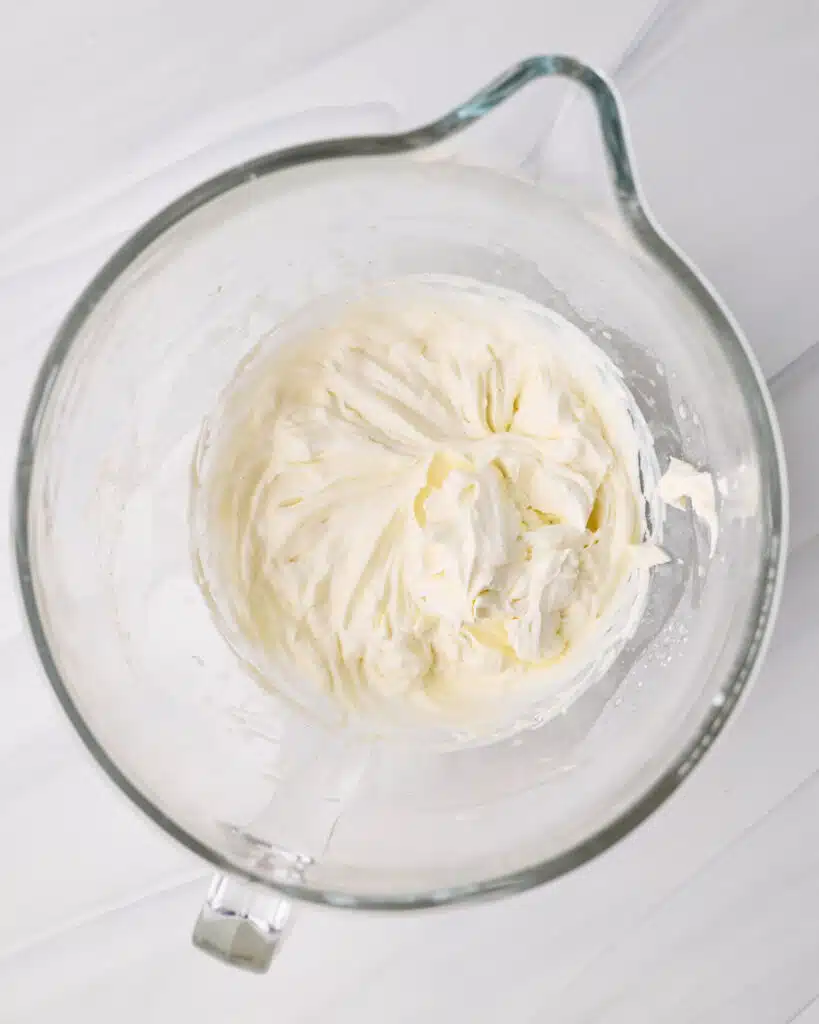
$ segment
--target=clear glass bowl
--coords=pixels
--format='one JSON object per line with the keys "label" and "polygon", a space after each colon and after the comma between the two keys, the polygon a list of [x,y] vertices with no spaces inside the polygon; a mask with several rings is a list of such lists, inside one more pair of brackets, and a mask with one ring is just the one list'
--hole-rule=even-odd
{"label": "clear glass bowl", "polygon": [[[784,461],[769,397],[747,345],[711,289],[653,226],[635,186],[617,102],[603,78],[570,57],[532,57],[439,121],[406,134],[324,141],[264,156],[203,184],[161,212],[122,247],[80,297],[47,354],[25,421],[16,479],[15,544],[24,604],[44,668],[64,708],[97,761],[127,795],[167,832],[226,872],[285,894],[323,903],[369,908],[417,908],[526,888],[558,876],[610,846],[653,811],[676,788],[722,729],[755,670],[771,627],[782,575],[786,523]],[[240,667],[213,625],[192,577],[188,524],[190,467],[199,427],[239,360],[276,325],[320,295],[414,273],[456,275],[513,290],[555,309],[587,331],[620,366],[653,432],[661,468],[671,454],[709,470],[718,484],[719,541],[711,558],[707,537],[691,514],[669,509],[661,526],[675,562],[655,570],[650,607],[642,626],[608,674],[563,714],[487,745],[450,750],[392,747],[360,749],[263,691]],[[534,79],[555,74],[574,79],[589,90],[599,118],[611,182],[610,203],[461,161],[450,140]],[[281,923],[268,905],[253,920],[273,934]],[[225,905],[224,879],[213,890],[210,911]]]}

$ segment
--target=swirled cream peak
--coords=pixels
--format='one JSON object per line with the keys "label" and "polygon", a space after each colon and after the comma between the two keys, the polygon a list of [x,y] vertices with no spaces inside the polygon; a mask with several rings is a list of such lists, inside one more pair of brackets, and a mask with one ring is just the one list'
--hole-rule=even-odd
{"label": "swirled cream peak", "polygon": [[392,287],[344,307],[326,324],[281,347],[261,346],[242,366],[205,427],[197,466],[195,535],[201,581],[231,642],[266,680],[287,676],[335,697],[347,708],[398,718],[407,711],[454,716],[534,675],[544,684],[569,655],[595,657],[595,641],[616,607],[640,601],[646,561],[634,556],[643,534],[642,497],[637,481],[638,440],[630,398],[610,360],[576,329],[555,315],[540,315],[506,293],[472,294],[467,289],[414,282]]}

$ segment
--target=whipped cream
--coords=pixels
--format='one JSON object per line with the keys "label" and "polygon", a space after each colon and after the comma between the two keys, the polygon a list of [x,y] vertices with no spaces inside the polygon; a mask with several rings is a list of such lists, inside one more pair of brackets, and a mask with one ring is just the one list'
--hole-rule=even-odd
{"label": "whipped cream", "polygon": [[645,527],[637,458],[649,448],[640,473],[654,472],[647,430],[615,366],[587,337],[559,316],[500,290],[477,294],[448,282],[413,281],[392,285],[346,306],[290,344],[262,343],[240,368],[204,427],[194,477],[194,542],[199,578],[224,633],[266,685],[284,685],[291,695],[329,694],[348,710],[396,721],[407,715],[443,716],[464,725],[475,707],[536,679],[535,694],[554,688],[561,667],[572,666],[568,677],[625,639],[640,617],[650,568],[666,557],[655,546],[642,543]]}
{"label": "whipped cream", "polygon": [[713,478],[709,472],[697,469],[685,461],[671,457],[667,469],[658,483],[657,492],[662,501],[671,506],[683,510],[690,506],[693,511],[706,526],[708,532],[711,558],[715,554],[718,537],[718,522],[716,508],[716,496]]}

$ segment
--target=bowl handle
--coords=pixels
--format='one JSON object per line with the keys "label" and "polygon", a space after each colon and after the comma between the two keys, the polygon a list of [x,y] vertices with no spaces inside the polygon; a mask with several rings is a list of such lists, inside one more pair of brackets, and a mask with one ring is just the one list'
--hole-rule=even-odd
{"label": "bowl handle", "polygon": [[630,154],[630,146],[624,117],[614,88],[601,73],[585,63],[567,55],[553,54],[531,57],[510,68],[468,100],[435,121],[398,136],[400,148],[410,150],[421,149],[460,134],[504,104],[531,83],[546,78],[562,78],[580,85],[591,99],[596,117],[596,131],[602,141],[609,187],[613,191],[616,202],[629,216],[640,210],[641,204]]}
{"label": "bowl handle", "polygon": [[253,870],[262,878],[271,877],[269,885],[222,873],[215,875],[193,931],[193,945],[224,962],[257,973],[266,972],[290,927],[295,903],[276,886],[297,892],[310,868],[325,856],[340,818],[353,799],[372,755],[372,744],[359,742],[344,735],[334,737],[316,729],[306,749],[303,737],[295,737],[295,763],[279,784],[267,804],[246,829],[237,830],[254,853]]}
{"label": "bowl handle", "polygon": [[266,972],[279,949],[292,921],[293,905],[290,900],[266,888],[222,874],[215,874],[193,931],[193,943],[196,947],[227,964],[257,973]]}

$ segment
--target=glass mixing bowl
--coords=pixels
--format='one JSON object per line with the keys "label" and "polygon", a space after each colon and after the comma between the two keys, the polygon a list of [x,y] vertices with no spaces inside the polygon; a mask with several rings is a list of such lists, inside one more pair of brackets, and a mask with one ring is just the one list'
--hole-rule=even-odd
{"label": "glass mixing bowl", "polygon": [[[328,140],[265,155],[208,181],[161,211],[117,252],[78,300],[48,352],[26,417],[17,466],[15,542],[23,599],[40,658],[64,709],[101,767],[158,825],[220,869],[195,934],[199,944],[235,963],[264,970],[289,914],[288,897],[360,908],[415,908],[516,891],[553,879],[594,856],[628,833],[674,791],[722,729],[759,663],[778,600],[785,548],[786,504],[783,456],[770,401],[758,368],[732,319],[708,286],[653,225],[635,186],[621,116],[612,90],[596,72],[571,58],[528,59],[447,116],[406,134]],[[710,471],[718,487],[718,542],[712,556],[709,536],[690,511],[668,508],[657,528],[674,560],[654,570],[649,605],[640,627],[606,675],[563,713],[482,745],[448,748],[360,743],[319,724],[263,689],[243,671],[212,622],[192,574],[188,522],[191,464],[200,425],[240,359],[270,330],[319,296],[411,274],[454,275],[510,289],[556,310],[586,331],[619,366],[652,431],[661,469],[672,455]],[[466,162],[451,141],[534,79],[556,75],[575,80],[589,91],[599,120],[609,175],[608,200]]]}

